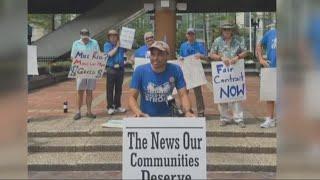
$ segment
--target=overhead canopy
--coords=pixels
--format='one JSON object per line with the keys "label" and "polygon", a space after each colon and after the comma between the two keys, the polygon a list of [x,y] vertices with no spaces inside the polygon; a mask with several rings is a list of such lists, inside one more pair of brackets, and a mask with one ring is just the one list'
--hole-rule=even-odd
{"label": "overhead canopy", "polygon": [[[276,0],[177,0],[177,2],[183,2],[187,3],[187,11],[176,11],[182,13],[186,13],[217,12],[271,12],[276,11]],[[111,7],[114,3],[112,2],[118,1],[122,1],[124,5],[129,5],[135,1],[133,0],[28,0],[28,13],[39,14],[43,13],[52,14],[81,14],[97,6],[104,1],[110,2]],[[146,0],[146,2],[152,2],[152,0]]]}

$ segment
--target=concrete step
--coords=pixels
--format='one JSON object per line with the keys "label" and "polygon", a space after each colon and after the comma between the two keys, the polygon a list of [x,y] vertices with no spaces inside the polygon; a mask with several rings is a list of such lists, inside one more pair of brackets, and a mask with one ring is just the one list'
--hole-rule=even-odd
{"label": "concrete step", "polygon": [[[115,151],[122,152],[122,137],[115,136],[117,137],[43,137],[29,138],[28,141],[29,144],[28,149],[30,153],[35,152],[102,152]],[[262,137],[207,137],[207,152],[222,152],[245,153],[276,153],[276,138]]]}
{"label": "concrete step", "polygon": [[[70,118],[55,120],[51,120],[36,122],[32,122],[28,123],[28,137],[74,137],[97,136],[122,136],[122,128],[102,128],[100,124],[107,122],[108,118],[98,118],[94,120],[91,120],[84,118],[78,121],[75,121]],[[234,124],[223,127],[219,127],[219,120],[207,120],[207,137],[276,137],[276,128],[267,129],[263,129],[259,127],[261,121],[257,119],[253,119],[247,122],[247,128],[241,128]]]}
{"label": "concrete step", "polygon": [[[69,152],[49,153],[46,152],[42,153],[32,153],[28,155],[28,170],[31,171],[112,171],[121,170],[122,167],[121,162],[121,157],[122,157],[120,152]],[[233,153],[207,153],[207,171],[253,171],[276,172],[276,154],[255,154]]]}

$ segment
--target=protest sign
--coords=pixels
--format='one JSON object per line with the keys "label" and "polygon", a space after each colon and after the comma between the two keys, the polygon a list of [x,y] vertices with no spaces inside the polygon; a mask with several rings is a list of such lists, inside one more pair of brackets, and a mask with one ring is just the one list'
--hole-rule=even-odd
{"label": "protest sign", "polygon": [[149,179],[206,179],[206,127],[204,118],[127,118],[124,120],[123,135],[122,179],[140,179],[144,180]]}
{"label": "protest sign", "polygon": [[107,56],[106,56],[102,53],[94,52],[96,53],[86,53],[81,51],[77,51],[75,56],[70,69],[68,77],[70,78],[91,79],[98,79],[102,78],[104,73],[107,60]]}
{"label": "protest sign", "polygon": [[27,53],[28,58],[27,61],[27,69],[28,75],[38,75],[38,71],[37,56],[37,46],[32,45],[28,45],[27,47],[27,51],[28,55]]}
{"label": "protest sign", "polygon": [[138,66],[143,65],[149,63],[150,63],[150,59],[146,58],[135,58],[134,63],[134,71]]}
{"label": "protest sign", "polygon": [[244,60],[239,60],[237,63],[228,67],[224,65],[224,63],[220,61],[218,62],[212,62],[211,66],[212,68],[212,78],[214,99],[214,103],[225,103],[230,102],[241,101],[246,99],[246,90],[245,79],[244,64]]}
{"label": "protest sign", "polygon": [[260,100],[263,101],[275,101],[276,99],[276,68],[263,68],[261,69],[260,80]]}
{"label": "protest sign", "polygon": [[128,49],[131,49],[132,47],[133,41],[134,43],[135,29],[124,27],[122,27],[120,35],[120,47]]}
{"label": "protest sign", "polygon": [[202,64],[200,60],[195,59],[194,55],[186,57],[184,57],[184,61],[183,59],[180,63],[177,63],[181,68],[183,72],[184,78],[186,82],[186,87],[187,89],[191,89],[200,86],[205,85],[207,82]]}

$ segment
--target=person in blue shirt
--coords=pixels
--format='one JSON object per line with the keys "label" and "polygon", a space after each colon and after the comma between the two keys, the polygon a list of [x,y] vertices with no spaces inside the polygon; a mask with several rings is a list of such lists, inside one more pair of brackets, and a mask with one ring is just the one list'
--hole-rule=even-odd
{"label": "person in blue shirt", "polygon": [[154,34],[151,32],[147,32],[144,34],[144,38],[145,44],[146,45],[142,46],[136,50],[134,55],[136,56],[134,57],[146,58],[144,57],[149,58],[150,52],[148,55],[149,47],[155,42],[154,38]]}
{"label": "person in blue shirt", "polygon": [[[169,46],[165,42],[161,41],[155,41],[149,48],[151,54],[150,59],[150,63],[143,65],[137,67],[133,74],[131,83],[130,88],[129,105],[135,116],[136,117],[146,117],[150,116],[155,117],[166,117],[170,116],[170,108],[167,104],[167,97],[172,94],[173,89],[176,88],[181,101],[185,116],[190,117],[195,117],[191,111],[191,107],[189,99],[186,90],[186,86],[183,75],[182,71],[178,65],[167,63],[170,51]],[[141,97],[140,108],[138,105],[137,99],[139,95],[140,92]]]}
{"label": "person in blue shirt", "polygon": [[[77,99],[77,109],[76,113],[73,118],[74,120],[78,120],[81,118],[81,114],[80,110],[83,102],[83,97],[85,91],[86,93],[87,113],[87,117],[92,118],[96,118],[96,115],[93,114],[91,110],[91,106],[93,97],[92,93],[96,86],[96,80],[94,79],[82,79],[78,78],[76,79]],[[90,34],[88,29],[85,28],[80,31],[80,39],[74,42],[72,46],[71,55],[71,59],[74,60],[79,52],[89,54],[100,52],[100,49],[98,44],[96,40],[90,38],[89,36]]]}
{"label": "person in blue shirt", "polygon": [[[277,55],[277,32],[275,28],[272,28],[272,29],[265,33],[265,34],[261,40],[257,45],[257,55],[260,63],[263,67],[267,68],[271,67],[272,68],[276,68],[277,60],[276,53]],[[267,105],[268,117],[265,118],[265,122],[260,125],[261,128],[268,128],[275,127],[276,123],[275,118],[275,102],[273,101],[267,101]],[[266,50],[267,60],[263,57],[263,48],[264,46]]]}
{"label": "person in blue shirt", "polygon": [[[206,59],[206,50],[203,44],[199,42],[196,41],[196,36],[195,31],[193,28],[189,28],[187,31],[186,35],[187,41],[181,44],[179,53],[181,61],[184,57],[186,57],[192,55],[194,55],[196,59]],[[201,86],[199,86],[194,88],[193,88],[196,99],[197,108],[197,112],[199,117],[204,117],[204,112],[205,110],[203,98]]]}
{"label": "person in blue shirt", "polygon": [[151,32],[146,32],[144,35],[144,37],[145,45],[142,46],[136,50],[135,51],[133,55],[129,58],[129,62],[132,64],[134,64],[136,56],[138,58],[143,58],[150,59],[150,52],[148,48],[155,42],[154,38],[154,34]]}
{"label": "person in blue shirt", "polygon": [[122,113],[126,111],[126,109],[122,107],[121,106],[122,85],[123,83],[124,75],[125,57],[124,59],[125,49],[121,47],[120,48],[120,43],[119,36],[118,32],[115,30],[109,30],[108,35],[107,33],[108,40],[104,45],[104,53],[108,55],[109,57],[107,61],[107,79],[106,84],[107,108],[107,112],[110,116],[111,115],[117,112],[121,112]]}

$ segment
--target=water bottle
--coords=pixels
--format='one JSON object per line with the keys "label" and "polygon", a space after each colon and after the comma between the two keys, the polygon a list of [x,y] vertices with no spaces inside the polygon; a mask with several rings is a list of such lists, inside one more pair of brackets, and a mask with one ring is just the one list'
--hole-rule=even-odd
{"label": "water bottle", "polygon": [[65,114],[66,113],[68,112],[68,102],[66,100],[63,104],[63,108]]}

